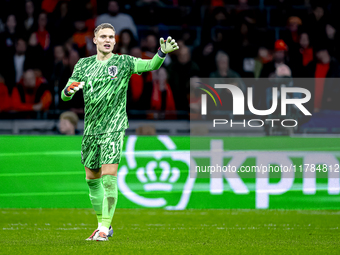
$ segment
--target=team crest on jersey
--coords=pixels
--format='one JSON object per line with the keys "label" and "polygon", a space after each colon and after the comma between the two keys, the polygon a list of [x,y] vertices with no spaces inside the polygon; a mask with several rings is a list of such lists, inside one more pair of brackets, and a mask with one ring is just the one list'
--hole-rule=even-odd
{"label": "team crest on jersey", "polygon": [[116,76],[118,71],[117,66],[110,66],[108,69],[109,76],[110,75],[114,77]]}

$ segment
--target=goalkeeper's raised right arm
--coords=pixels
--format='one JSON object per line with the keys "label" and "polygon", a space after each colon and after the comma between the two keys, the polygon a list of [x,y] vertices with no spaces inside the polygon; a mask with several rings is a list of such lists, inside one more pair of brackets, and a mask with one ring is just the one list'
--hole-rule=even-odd
{"label": "goalkeeper's raised right arm", "polygon": [[164,61],[167,53],[173,52],[179,48],[177,44],[174,39],[173,39],[169,36],[165,42],[163,38],[160,38],[160,47],[156,55],[150,60],[146,60],[140,59],[136,62],[135,67],[136,73],[140,73],[159,69],[162,64]]}

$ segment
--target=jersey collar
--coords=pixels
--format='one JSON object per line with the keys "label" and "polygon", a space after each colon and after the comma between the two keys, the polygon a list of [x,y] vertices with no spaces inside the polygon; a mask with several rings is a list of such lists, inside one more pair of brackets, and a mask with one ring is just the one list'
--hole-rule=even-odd
{"label": "jersey collar", "polygon": [[101,61],[97,59],[97,54],[95,58],[97,63],[103,64],[103,65],[107,64],[107,62],[113,58],[115,54],[113,52],[111,56],[109,59],[108,59]]}

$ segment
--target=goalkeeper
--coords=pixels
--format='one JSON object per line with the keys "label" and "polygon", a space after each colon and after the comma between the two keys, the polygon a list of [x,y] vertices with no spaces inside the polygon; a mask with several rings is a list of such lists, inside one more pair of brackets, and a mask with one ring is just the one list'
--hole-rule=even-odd
{"label": "goalkeeper", "polygon": [[169,36],[166,41],[160,37],[160,48],[151,60],[144,60],[126,55],[118,55],[112,53],[115,43],[115,29],[110,23],[103,23],[95,28],[93,41],[97,49],[97,55],[80,59],[75,66],[73,73],[61,94],[62,100],[66,101],[71,100],[73,96],[79,89],[83,89],[85,108],[85,125],[81,148],[81,162],[85,166],[86,180],[89,187],[90,199],[97,216],[98,227],[87,240],[107,241],[112,232],[111,223],[118,199],[117,180],[117,171],[120,161],[125,131],[128,126],[128,122],[126,110],[126,98],[129,80],[132,74],[145,72],[159,69],[168,53],[178,49],[177,43]]}

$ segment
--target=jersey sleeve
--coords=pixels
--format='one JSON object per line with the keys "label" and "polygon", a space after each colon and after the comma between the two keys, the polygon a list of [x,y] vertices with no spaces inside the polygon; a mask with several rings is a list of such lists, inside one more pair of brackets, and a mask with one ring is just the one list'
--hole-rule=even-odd
{"label": "jersey sleeve", "polygon": [[141,73],[155,70],[159,69],[163,63],[165,59],[165,57],[163,58],[161,57],[156,53],[152,59],[148,60],[146,60],[139,58],[132,57],[133,59],[132,75],[133,74],[141,74]]}
{"label": "jersey sleeve", "polygon": [[68,83],[77,82],[81,82],[83,78],[84,74],[82,71],[82,60],[84,59],[80,59],[74,67],[73,73],[72,74],[68,81]]}
{"label": "jersey sleeve", "polygon": [[141,61],[141,58],[137,58],[135,57],[129,56],[131,61],[130,60],[131,75],[134,74],[142,75],[140,74],[143,72],[138,72],[136,64],[140,59]]}
{"label": "jersey sleeve", "polygon": [[74,95],[74,94],[70,96],[66,96],[64,92],[65,88],[71,84],[73,82],[81,82],[83,78],[82,65],[82,59],[80,59],[74,67],[73,73],[72,74],[63,90],[61,92],[61,97],[63,101],[68,101],[72,99]]}

